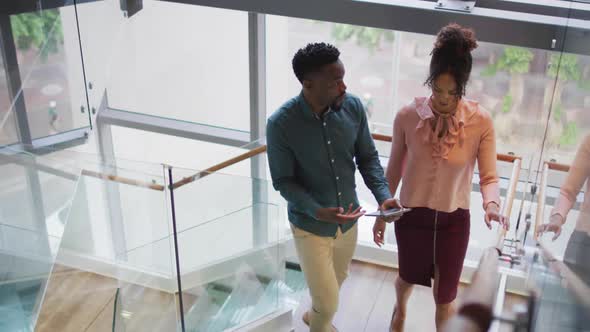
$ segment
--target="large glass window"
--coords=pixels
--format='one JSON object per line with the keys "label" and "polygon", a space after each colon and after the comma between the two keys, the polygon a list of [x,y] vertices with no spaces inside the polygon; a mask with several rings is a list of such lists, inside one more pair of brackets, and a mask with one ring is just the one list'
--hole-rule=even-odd
{"label": "large glass window", "polygon": [[110,107],[127,111],[216,126],[249,131],[248,13],[157,1],[143,1],[143,8],[131,16],[121,10],[119,1],[108,0],[99,2],[79,5],[80,27],[87,66],[87,77],[94,84],[89,96],[93,107],[98,107],[104,92],[108,94],[108,103]]}
{"label": "large glass window", "polygon": [[309,43],[318,42],[329,42],[338,47],[341,52],[341,59],[344,64],[346,71],[345,81],[349,91],[361,98],[364,102],[373,128],[377,126],[391,126],[393,119],[396,96],[394,88],[398,81],[395,71],[397,67],[395,54],[400,51],[395,39],[399,38],[399,34],[387,30],[333,23],[274,16],[267,15],[267,106],[267,115],[269,116],[288,99],[298,94],[301,89],[300,84],[293,73],[291,60],[296,51]]}
{"label": "large glass window", "polygon": [[[429,95],[430,91],[423,85],[429,71],[430,55],[435,37],[418,33],[402,32],[342,24],[272,16],[267,16],[268,116],[285,101],[300,92],[300,85],[292,72],[290,60],[297,50],[308,43],[323,41],[336,45],[341,50],[341,58],[347,70],[345,80],[349,91],[364,100],[373,133],[391,134],[393,120],[397,111],[416,97]],[[479,42],[479,47],[473,52],[474,64],[466,97],[478,101],[493,117],[497,135],[498,151],[502,153],[512,152],[520,156],[540,148],[556,77],[555,73],[560,54],[556,52],[483,42]],[[555,89],[564,91],[569,98],[564,105],[560,102],[557,108],[558,117],[562,109],[567,109],[579,116],[588,98],[583,94],[588,88],[581,77],[588,60],[581,56],[564,55],[570,75],[561,74]],[[584,123],[574,124],[562,119],[562,130],[555,131],[551,146],[563,147],[573,140],[573,134],[584,131]]]}
{"label": "large glass window", "polygon": [[551,103],[551,115],[548,119],[548,128],[544,155],[546,160],[553,159],[558,162],[568,164],[572,162],[577,148],[585,136],[590,133],[590,117],[588,113],[590,109],[590,56],[566,53],[552,54],[547,63],[546,75],[555,80],[549,81],[545,89],[545,103]]}
{"label": "large glass window", "polygon": [[[531,203],[535,211],[541,214],[538,219],[541,224],[550,222],[553,209],[557,202],[556,199],[564,201],[560,194],[560,188],[568,188],[574,200],[570,209],[564,210],[558,209],[561,214],[566,213],[560,236],[555,241],[548,240],[553,238],[554,234],[543,235],[540,239],[547,248],[557,257],[563,259],[574,272],[579,273],[579,268],[577,264],[583,265],[582,261],[583,251],[576,251],[579,234],[585,234],[590,216],[586,200],[587,190],[587,170],[590,166],[586,153],[588,147],[582,145],[590,133],[590,119],[588,115],[590,108],[590,55],[569,53],[566,48],[565,52],[553,54],[547,61],[546,75],[554,79],[553,84],[546,87],[546,104],[550,105],[551,112],[547,118],[547,130],[536,182],[542,185],[544,176],[543,170],[547,167],[547,184],[545,205],[544,209],[537,209],[537,201]],[[575,176],[569,178],[569,173],[564,170],[552,169],[545,162],[558,162],[574,169]],[[563,38],[569,40],[577,38],[581,35],[573,29],[566,29]],[[580,20],[568,20],[568,26],[576,27],[580,25]],[[588,282],[587,275],[578,275]],[[587,28],[589,21],[583,21]],[[579,154],[580,159],[574,159]]]}
{"label": "large glass window", "polygon": [[[528,176],[528,166],[536,168],[539,158],[554,158],[563,162],[571,161],[579,141],[590,128],[584,112],[589,106],[588,87],[590,80],[590,60],[587,56],[568,54],[552,51],[479,41],[479,46],[473,53],[473,69],[467,88],[467,98],[475,100],[490,113],[494,121],[498,153],[512,153],[523,158],[521,180]],[[372,132],[391,136],[393,120],[397,111],[416,97],[429,95],[430,91],[424,84],[429,68],[431,52],[435,36],[416,33],[386,30],[359,26],[267,15],[267,117],[286,101],[299,93],[301,87],[293,73],[290,61],[297,50],[312,42],[328,42],[338,47],[346,70],[345,80],[349,92],[358,96],[364,102]],[[478,190],[477,168],[471,202],[472,225],[468,259],[475,261],[481,256],[481,249],[494,245],[495,234],[485,227],[481,196]],[[372,210],[376,208],[376,203],[360,177],[357,178],[359,198],[365,209]],[[512,167],[509,163],[497,162],[504,200],[508,188]],[[372,243],[372,218],[361,218],[359,242]],[[391,145],[384,142],[376,142],[382,158],[382,164],[386,167]],[[395,237],[391,226],[387,235],[387,242],[395,246]],[[518,199],[513,205],[514,220],[520,207]],[[523,180],[517,190],[528,192]],[[544,145],[545,156],[540,153]],[[524,208],[529,209],[528,202]]]}
{"label": "large glass window", "polygon": [[89,126],[89,119],[85,95],[77,29],[75,25],[75,14],[72,6],[62,8],[42,10],[12,15],[10,20],[16,53],[31,136],[33,139],[48,136],[78,128]]}

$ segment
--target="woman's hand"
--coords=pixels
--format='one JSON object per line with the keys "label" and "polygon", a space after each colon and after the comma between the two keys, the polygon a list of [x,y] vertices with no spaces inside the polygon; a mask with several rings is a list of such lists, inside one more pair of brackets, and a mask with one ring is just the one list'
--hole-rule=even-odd
{"label": "woman's hand", "polygon": [[484,220],[488,228],[491,229],[492,227],[491,223],[492,221],[496,221],[502,225],[504,229],[508,230],[509,226],[509,222],[506,217],[501,215],[499,211],[500,209],[499,205],[495,202],[491,202],[487,204],[485,211],[485,216]]}
{"label": "woman's hand", "polygon": [[[385,200],[381,205],[379,209],[382,211],[386,211],[386,210],[398,208],[399,209],[403,209],[403,207],[398,199],[392,198]],[[391,216],[387,217],[383,216],[385,217],[378,217],[378,220],[381,219],[384,221],[389,223],[397,220],[402,217],[400,216]]]}
{"label": "woman's hand", "polygon": [[386,228],[386,221],[380,218],[377,218],[374,224],[373,228],[374,242],[377,246],[381,247],[384,243],[384,236]]}
{"label": "woman's hand", "polygon": [[561,233],[562,227],[564,223],[563,217],[559,214],[555,214],[550,217],[550,222],[546,224],[540,225],[537,230],[537,236],[541,236],[543,233],[548,232],[553,232],[554,234],[552,241],[554,241],[559,237]]}

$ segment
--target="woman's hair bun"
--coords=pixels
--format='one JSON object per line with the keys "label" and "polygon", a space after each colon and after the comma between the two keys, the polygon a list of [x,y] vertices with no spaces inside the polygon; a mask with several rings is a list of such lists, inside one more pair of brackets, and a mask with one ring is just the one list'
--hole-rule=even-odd
{"label": "woman's hair bun", "polygon": [[474,31],[471,29],[463,27],[455,23],[451,23],[440,30],[437,36],[433,51],[433,53],[441,52],[449,55],[462,56],[468,54],[478,46],[476,40]]}

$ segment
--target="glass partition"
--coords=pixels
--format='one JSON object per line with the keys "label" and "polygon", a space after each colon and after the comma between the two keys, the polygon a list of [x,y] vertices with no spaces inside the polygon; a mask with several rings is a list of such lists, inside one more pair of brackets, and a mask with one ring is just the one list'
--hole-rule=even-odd
{"label": "glass partition", "polygon": [[[171,224],[168,218],[170,206],[165,192],[163,167],[159,165],[124,161],[117,161],[117,166],[105,164],[93,164],[87,161],[82,170],[77,193],[74,199],[54,267],[50,277],[37,328],[49,330],[80,330],[116,326],[118,331],[150,329],[167,330],[177,330],[181,323],[177,317],[176,294],[179,290],[175,280],[174,249],[171,242]],[[63,151],[60,157],[65,158],[68,153]],[[61,153],[55,152],[54,159]]]}
{"label": "glass partition", "polygon": [[0,166],[3,175],[0,179],[0,274],[0,330],[13,331],[28,331],[34,329],[42,304],[42,300],[60,245],[71,208],[72,199],[77,191],[79,175],[78,169],[66,166],[62,167],[59,172],[52,172],[44,166],[43,158],[24,153],[4,149],[0,156]]}
{"label": "glass partition", "polygon": [[[566,28],[560,36],[564,40],[562,52],[552,54],[548,60],[545,74],[553,79],[552,84],[546,86],[544,103],[550,110],[545,119],[544,139],[538,163],[533,166],[534,171],[532,181],[538,189],[530,204],[530,211],[536,226],[550,222],[554,214],[559,213],[565,222],[558,237],[553,241],[554,233],[544,234],[539,238],[555,257],[565,260],[566,248],[577,238],[578,232],[584,232],[587,222],[585,196],[587,192],[588,169],[590,165],[586,152],[590,126],[587,122],[588,99],[589,65],[590,58],[588,54],[573,54],[574,46],[571,41],[580,35],[579,30],[590,30],[590,21],[580,19],[572,13],[581,10],[590,10],[588,5],[571,2]],[[531,231],[529,238],[533,244],[535,238]]]}
{"label": "glass partition", "polygon": [[[281,226],[278,205],[264,195],[270,185],[266,181],[247,177],[167,167],[161,165],[122,160],[100,161],[96,155],[64,150],[49,151],[45,157],[24,156],[37,159],[25,159],[17,153],[3,158],[7,174],[19,175],[20,167],[37,165],[41,172],[51,174],[55,179],[41,174],[36,194],[42,209],[54,210],[42,225],[43,234],[36,227],[32,216],[11,215],[10,211],[35,213],[31,209],[13,208],[21,198],[14,196],[14,188],[27,184],[25,171],[23,183],[5,180],[1,227],[5,282],[2,288],[2,312],[8,313],[0,324],[9,330],[98,330],[111,328],[116,331],[129,331],[150,329],[167,330],[181,330],[183,323],[189,331],[219,331],[244,325],[288,306],[295,306],[305,287],[300,270],[286,268],[284,239],[280,235]],[[61,205],[58,201],[59,195],[70,181],[77,191]]]}
{"label": "glass partition", "polygon": [[587,331],[590,327],[590,319],[588,315],[590,308],[590,303],[587,298],[590,294],[590,280],[587,273],[581,273],[579,268],[570,268],[569,264],[565,264],[554,257],[550,249],[545,249],[535,256],[529,274],[529,283],[535,297],[534,307],[529,307],[531,320],[530,329],[536,331]]}
{"label": "glass partition", "polygon": [[[282,226],[277,205],[265,195],[270,184],[266,181],[254,178],[234,176],[221,173],[210,173],[184,169],[174,168],[170,171],[176,187],[173,191],[177,225],[180,268],[181,272],[186,326],[187,331],[221,331],[250,322],[276,311],[284,305],[282,295],[290,289],[285,280],[285,249],[279,230]],[[195,179],[191,183],[185,179]]]}
{"label": "glass partition", "polygon": [[[572,54],[574,46],[570,40],[580,36],[579,30],[590,30],[590,21],[573,16],[573,10],[590,9],[587,5],[571,2],[566,28],[560,38],[565,40],[562,52],[553,52],[547,60],[546,75],[554,80],[546,85],[544,103],[549,109],[545,122],[542,147],[538,152],[539,159],[532,167],[531,182],[534,186],[527,202],[531,225],[524,244],[528,281],[534,302],[529,309],[531,329],[537,331],[584,331],[590,328],[588,296],[590,296],[590,277],[587,260],[590,244],[587,231],[589,218],[587,196],[590,162],[587,115],[588,54]],[[549,231],[536,236],[535,231],[547,227]]]}

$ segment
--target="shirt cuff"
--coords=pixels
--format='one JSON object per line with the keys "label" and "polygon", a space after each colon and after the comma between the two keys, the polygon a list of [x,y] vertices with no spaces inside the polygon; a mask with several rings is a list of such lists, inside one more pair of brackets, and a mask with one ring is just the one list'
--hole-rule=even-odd
{"label": "shirt cuff", "polygon": [[384,201],[394,197],[390,194],[389,190],[387,190],[380,193],[375,197],[378,203],[379,207],[383,204]]}
{"label": "shirt cuff", "polygon": [[496,203],[500,208],[501,204],[501,201],[499,192],[500,192],[499,188],[499,184],[496,182],[492,183],[490,183],[481,187],[481,191],[483,199],[483,209],[485,210],[488,204],[492,202]]}
{"label": "shirt cuff", "polygon": [[317,219],[316,214],[317,210],[321,208],[322,208],[322,206],[312,199],[310,199],[305,203],[304,210],[308,215],[315,219]]}
{"label": "shirt cuff", "polygon": [[566,196],[562,195],[561,194],[558,198],[556,203],[554,207],[551,211],[550,216],[552,216],[556,214],[558,214],[562,216],[564,223],[566,219],[569,211],[573,205],[573,201],[572,203]]}

